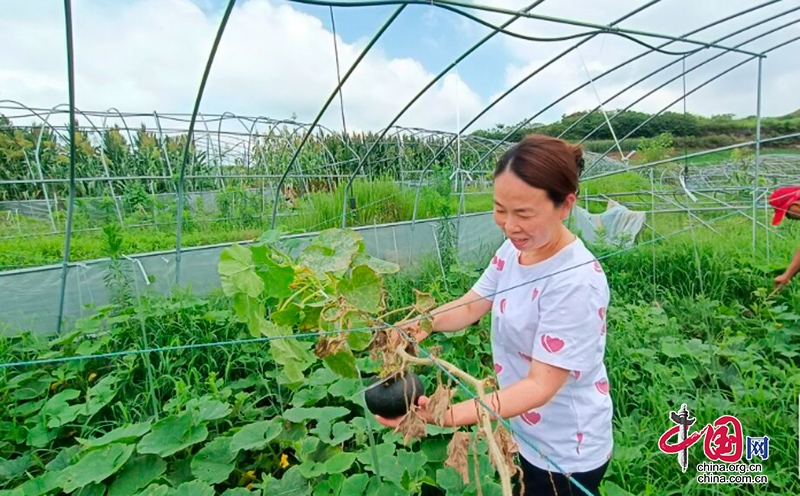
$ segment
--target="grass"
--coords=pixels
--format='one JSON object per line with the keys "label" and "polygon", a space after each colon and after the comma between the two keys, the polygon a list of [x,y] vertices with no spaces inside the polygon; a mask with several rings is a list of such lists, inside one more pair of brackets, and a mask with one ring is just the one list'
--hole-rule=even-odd
{"label": "grass", "polygon": [[[797,244],[797,225],[781,227],[787,240],[771,239],[769,258],[762,237],[757,253],[752,253],[750,223],[733,219],[720,224],[725,242],[705,228],[615,255],[617,247],[596,246],[612,290],[606,360],[614,405],[615,452],[604,486],[605,495],[798,494],[796,426],[798,415],[796,391],[800,390],[800,292],[796,283],[769,298],[772,278],[786,265]],[[4,465],[8,487],[14,487],[27,478],[19,469],[26,454],[37,454],[25,468],[34,475],[56,454],[75,444],[70,436],[95,437],[118,426],[152,419],[155,407],[162,417],[173,415],[195,402],[221,402],[233,409],[224,419],[209,425],[208,441],[235,433],[240,427],[298,408],[310,409],[345,405],[359,412],[346,398],[359,388],[353,380],[331,380],[319,369],[298,389],[281,384],[279,369],[259,344],[236,347],[213,347],[148,355],[146,360],[133,356],[17,370],[1,369],[0,457],[18,462]],[[26,335],[0,341],[0,357],[3,361],[160,346],[172,346],[243,338],[241,324],[236,322],[228,299],[216,293],[202,299],[182,290],[166,298],[131,293],[118,306],[107,310],[110,320],[85,321],[81,333],[102,331],[98,339],[55,346]],[[699,428],[723,415],[733,415],[742,423],[744,436],[770,436],[770,457],[762,462],[769,486],[697,484],[695,465],[705,460],[700,443],[690,449],[689,471],[682,473],[675,457],[659,452],[658,437],[672,425],[668,415],[686,402]],[[474,490],[457,485],[444,463],[446,446],[438,435],[406,447],[397,436],[378,429],[376,443],[394,451],[382,458],[384,479],[424,490],[424,494],[444,494],[443,488],[452,487],[450,494],[474,494]],[[253,453],[238,455],[224,487],[264,487],[264,494],[277,489],[260,481],[272,477],[297,485],[315,481],[313,474],[281,467],[281,455],[289,452],[289,468],[304,464],[302,439],[326,436],[311,419],[291,421],[292,429]],[[32,437],[37,401],[52,401],[65,388],[84,390],[112,373],[119,379],[115,394],[91,421],[80,416],[58,431],[52,442]],[[387,308],[398,308],[414,303],[414,290],[429,291],[440,303],[469,289],[483,266],[452,266],[443,280],[438,263],[427,259],[419,269],[387,278]],[[435,335],[424,346],[439,346],[444,357],[478,378],[492,374],[489,316],[477,325],[449,336]],[[372,471],[365,427],[369,417],[356,413],[351,426],[343,451],[357,455],[342,477],[331,475],[315,484],[342,485]],[[147,483],[177,486],[194,478],[188,468],[200,445],[164,458],[166,471]],[[338,452],[336,445],[317,452],[322,461]],[[407,465],[409,473],[391,471],[394,461]],[[421,371],[428,387],[434,373]],[[29,392],[22,395],[19,384],[27,385]],[[359,362],[369,371],[369,362]]]}

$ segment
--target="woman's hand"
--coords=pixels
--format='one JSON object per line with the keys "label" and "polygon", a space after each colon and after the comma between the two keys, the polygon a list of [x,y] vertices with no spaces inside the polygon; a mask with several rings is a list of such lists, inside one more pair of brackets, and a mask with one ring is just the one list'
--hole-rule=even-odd
{"label": "woman's hand", "polygon": [[388,330],[388,341],[391,348],[395,348],[406,342],[405,338],[399,330],[394,327],[399,327],[405,333],[414,339],[418,344],[429,335],[429,333],[420,329],[419,320],[415,320],[407,323],[400,322]]}
{"label": "woman's hand", "polygon": [[[430,399],[426,396],[420,396],[415,407],[414,408],[417,414],[427,423],[434,423],[432,416],[427,408]],[[399,425],[403,418],[402,416],[397,418],[389,419],[376,415],[375,416],[378,422],[386,427],[395,428]]]}

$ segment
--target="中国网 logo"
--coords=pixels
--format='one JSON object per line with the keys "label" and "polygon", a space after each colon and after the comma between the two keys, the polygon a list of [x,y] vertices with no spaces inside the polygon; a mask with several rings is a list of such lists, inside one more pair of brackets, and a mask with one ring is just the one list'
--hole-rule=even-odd
{"label": "\u4e2d\u56fd\u7f51 logo", "polygon": [[[729,464],[734,464],[740,462],[743,456],[749,461],[756,456],[765,461],[769,455],[769,436],[758,437],[744,436],[741,422],[733,415],[723,415],[719,417],[712,423],[707,424],[701,429],[690,430],[698,420],[691,416],[686,404],[682,404],[680,410],[670,412],[669,417],[670,421],[675,424],[662,434],[658,443],[661,451],[667,454],[676,455],[683,472],[687,470],[689,463],[689,448],[702,440],[703,453],[707,459],[713,462],[725,462]],[[669,442],[676,437],[676,442]]]}

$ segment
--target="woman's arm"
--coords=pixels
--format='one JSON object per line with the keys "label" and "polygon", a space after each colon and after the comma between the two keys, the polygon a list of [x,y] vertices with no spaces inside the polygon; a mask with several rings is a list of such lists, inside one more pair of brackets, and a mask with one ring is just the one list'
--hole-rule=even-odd
{"label": "woman's arm", "polygon": [[[475,291],[471,290],[460,298],[440,306],[430,312],[433,320],[432,332],[452,332],[462,330],[478,321],[491,310],[492,301],[479,296]],[[405,324],[401,322],[397,324],[406,332],[412,335],[417,342],[424,340],[430,333],[419,328],[420,319],[415,319],[412,323]],[[400,342],[400,334],[394,329],[390,334],[390,344],[395,345]]]}
{"label": "woman's arm", "polygon": [[[518,416],[548,403],[569,378],[569,371],[540,362],[533,359],[528,375],[510,386],[499,390],[486,396],[486,405],[499,416],[506,419]],[[480,405],[476,405],[475,400],[469,400],[451,406],[449,410],[445,415],[445,426],[449,427],[473,425],[478,422],[477,408],[484,408]],[[418,413],[428,422],[433,423],[433,419],[423,406]]]}
{"label": "woman's arm", "polygon": [[492,301],[484,298],[480,296],[471,289],[465,295],[458,299],[441,306],[430,313],[433,315],[433,332],[452,332],[461,330],[478,321],[492,309]]}
{"label": "woman's arm", "polygon": [[[518,416],[548,403],[569,378],[570,371],[543,363],[534,359],[532,363],[527,376],[508,387],[499,390],[486,396],[486,404],[491,410],[504,419],[512,418]],[[475,425],[478,421],[478,409],[484,407],[473,400],[468,400],[463,402],[450,406],[444,415],[444,422],[442,426],[453,427]],[[432,414],[426,409],[430,398],[425,396],[419,398],[417,413],[425,422],[436,424]],[[401,422],[402,418],[388,419],[376,415],[377,420],[385,426],[394,428]]]}

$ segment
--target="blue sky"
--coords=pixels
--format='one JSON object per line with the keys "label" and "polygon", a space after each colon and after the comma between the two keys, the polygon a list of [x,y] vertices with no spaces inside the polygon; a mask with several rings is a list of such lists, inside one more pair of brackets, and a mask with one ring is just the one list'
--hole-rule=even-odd
{"label": "blue sky", "polygon": [[[377,45],[390,58],[414,58],[433,74],[438,74],[456,58],[485,36],[489,30],[485,27],[473,24],[463,17],[439,8],[420,5],[408,5],[382,36]],[[496,35],[458,65],[459,75],[481,96],[487,99],[493,94],[504,90],[502,75],[512,59],[502,45],[502,36]],[[396,4],[362,8],[334,7],[333,12],[337,35],[349,43],[366,42],[371,39],[397,8]],[[327,30],[333,31],[329,7],[290,2],[291,8],[319,18]],[[221,16],[227,4],[227,0],[191,0],[209,15]]]}
{"label": "blue sky", "polygon": [[[131,112],[190,112],[226,0],[73,0],[77,104],[80,109],[103,111],[113,108]],[[203,98],[201,112],[313,121],[337,83],[329,8],[279,0],[238,0],[219,48]],[[682,79],[675,80],[680,63],[626,90],[641,76],[679,58],[652,53],[601,79],[600,74],[646,50],[641,46],[610,34],[596,37],[532,78],[466,132],[500,123],[514,124],[537,115],[536,122],[552,122],[564,114],[595,108],[601,100],[608,111],[628,106],[643,112],[681,111]],[[441,8],[425,5],[408,6],[362,62],[344,87],[344,106],[349,130],[381,130],[445,67],[489,32],[487,28]],[[575,40],[553,43],[534,43],[499,34],[429,89],[400,119],[398,125],[453,131],[475,116],[504,91],[561,52],[575,45]],[[0,26],[7,49],[0,51],[0,100],[11,99],[32,107],[49,108],[67,103],[63,4],[49,0],[4,0]],[[624,23],[623,27],[679,35],[735,12],[754,7],[752,0],[726,0],[724,10],[719,3],[690,0],[664,0]],[[756,65],[753,61],[689,95],[686,108],[690,113],[752,115],[756,109]],[[764,63],[762,103],[764,115],[781,115],[800,109],[800,67],[796,44],[771,53]],[[396,7],[334,8],[343,74]],[[643,4],[645,0],[547,0],[535,8],[536,13],[606,24]],[[800,0],[787,0],[770,5],[694,37],[706,42],[753,23],[759,27],[727,41],[733,45],[779,25],[800,19]],[[548,37],[585,32],[586,28],[520,19],[511,26],[515,32]],[[687,87],[692,90],[743,59],[741,54],[730,53],[686,75]],[[800,21],[746,48],[763,50],[800,33]],[[335,129],[342,123],[338,97],[325,112],[321,124]],[[480,0],[483,4],[516,10],[531,3],[527,0]],[[723,52],[711,48],[686,59],[689,68]],[[499,25],[508,17],[472,12]],[[765,23],[759,21],[783,13],[782,18]],[[673,50],[688,50],[691,46],[677,43]]]}

